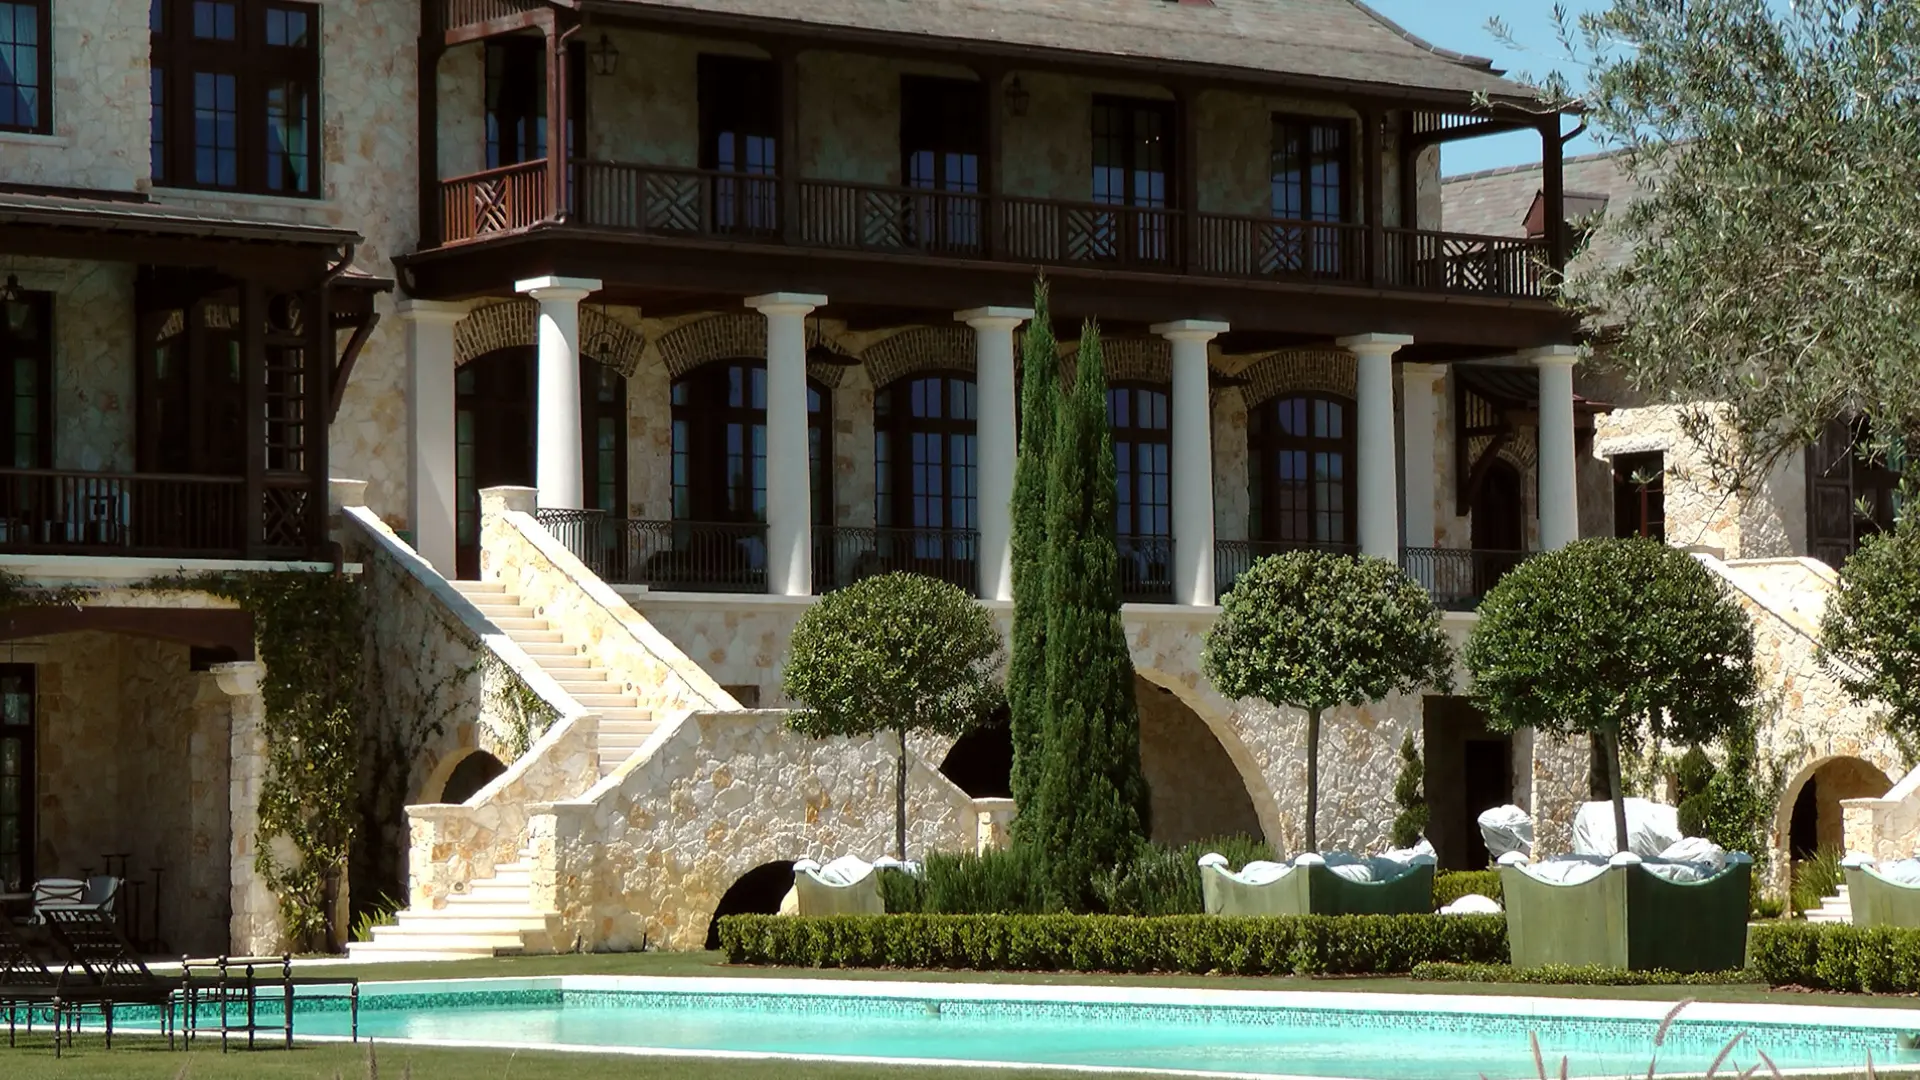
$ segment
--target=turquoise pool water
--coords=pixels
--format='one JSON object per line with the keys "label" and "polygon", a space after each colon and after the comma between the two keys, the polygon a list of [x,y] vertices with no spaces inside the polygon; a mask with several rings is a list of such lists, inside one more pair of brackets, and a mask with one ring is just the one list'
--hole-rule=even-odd
{"label": "turquoise pool water", "polygon": [[[367,993],[362,999],[360,1034],[377,1038],[568,1047],[611,1047],[1114,1067],[1377,1080],[1495,1080],[1536,1075],[1527,1033],[1537,1033],[1553,1074],[1564,1054],[1572,1076],[1645,1075],[1656,1021],[1246,1006],[1085,1003],[1064,1001],[989,1001],[806,994],[652,992],[559,989],[457,990],[435,983],[418,994]],[[1879,1064],[1920,1064],[1909,1033],[1897,1029],[1809,1024],[1690,1022],[1682,1016],[1660,1053],[1660,1073],[1703,1073],[1728,1038],[1743,1030],[1747,1035],[1729,1058],[1736,1076],[1764,1051],[1780,1068],[1861,1067],[1869,1051]],[[318,1002],[296,1006],[296,1030],[302,1035],[346,1035],[349,1019],[338,1007]]]}

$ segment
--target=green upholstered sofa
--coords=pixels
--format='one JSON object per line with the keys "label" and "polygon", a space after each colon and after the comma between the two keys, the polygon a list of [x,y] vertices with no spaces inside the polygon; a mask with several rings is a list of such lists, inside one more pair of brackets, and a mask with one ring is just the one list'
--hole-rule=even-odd
{"label": "green upholstered sofa", "polygon": [[1415,864],[1407,873],[1383,882],[1356,882],[1342,876],[1322,863],[1296,864],[1273,880],[1262,883],[1247,882],[1226,870],[1225,863],[1202,860],[1200,868],[1205,909],[1209,914],[1262,916],[1368,914],[1424,914],[1433,912],[1432,893],[1435,866],[1430,862]]}
{"label": "green upholstered sofa", "polygon": [[1596,877],[1576,884],[1558,884],[1533,877],[1506,856],[1500,869],[1511,958],[1514,966],[1589,965],[1623,969],[1698,972],[1739,968],[1745,964],[1751,861],[1736,854],[1722,873],[1700,882],[1673,882],[1655,874],[1637,862],[1617,859]]}
{"label": "green upholstered sofa", "polygon": [[1843,864],[1844,879],[1847,887],[1853,924],[1860,927],[1920,927],[1920,886],[1903,884],[1881,876],[1869,861],[1849,857]]}

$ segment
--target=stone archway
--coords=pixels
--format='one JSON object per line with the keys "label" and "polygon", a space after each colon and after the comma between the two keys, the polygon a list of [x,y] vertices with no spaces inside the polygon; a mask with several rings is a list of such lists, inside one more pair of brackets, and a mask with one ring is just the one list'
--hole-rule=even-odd
{"label": "stone archway", "polygon": [[475,750],[461,757],[448,772],[435,802],[457,804],[464,803],[506,771],[506,765],[491,753]]}
{"label": "stone archway", "polygon": [[710,950],[719,948],[719,923],[724,916],[739,914],[778,914],[786,894],[794,888],[793,860],[763,863],[737,878],[722,896],[709,921],[705,947]]}
{"label": "stone archway", "polygon": [[1879,767],[1860,757],[1840,755],[1818,758],[1804,765],[1783,789],[1775,814],[1775,854],[1794,861],[1822,848],[1844,850],[1842,803],[1845,799],[1881,797],[1887,793],[1894,783]]}
{"label": "stone archway", "polygon": [[1136,668],[1135,691],[1140,717],[1142,767],[1152,792],[1152,840],[1174,844],[1240,833],[1272,840],[1279,836],[1278,808],[1261,774],[1226,716],[1212,716],[1197,694],[1181,682],[1151,669]]}

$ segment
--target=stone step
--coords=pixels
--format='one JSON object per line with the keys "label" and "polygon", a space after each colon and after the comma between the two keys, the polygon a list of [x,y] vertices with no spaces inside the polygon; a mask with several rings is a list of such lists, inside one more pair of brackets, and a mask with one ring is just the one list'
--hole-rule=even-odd
{"label": "stone step", "polygon": [[529,910],[517,915],[494,915],[457,912],[450,906],[446,909],[423,913],[402,912],[397,915],[397,927],[413,932],[436,935],[448,934],[467,935],[513,935],[515,945],[523,944],[521,934],[529,932],[546,932],[546,918]]}
{"label": "stone step", "polygon": [[576,659],[585,664],[588,659],[581,655],[576,647],[565,643],[557,632],[551,632],[554,640],[532,640],[525,634],[512,635],[514,641],[544,669],[556,661],[570,661]]}
{"label": "stone step", "polygon": [[455,580],[451,582],[456,590],[466,596],[485,595],[503,595],[507,592],[504,582],[491,581]]}
{"label": "stone step", "polygon": [[517,888],[525,888],[531,884],[531,867],[498,867],[491,877],[473,880],[469,885],[469,889],[510,887]]}
{"label": "stone step", "polygon": [[536,662],[558,680],[600,681],[610,679],[612,674],[607,669],[593,666],[591,658],[579,652],[570,655],[538,658]]}
{"label": "stone step", "polygon": [[492,893],[477,895],[470,893],[452,895],[446,907],[430,912],[434,916],[443,915],[458,918],[519,918],[532,916],[530,901],[526,893],[508,894],[503,891],[501,897],[513,895],[513,899],[496,898]]}
{"label": "stone step", "polygon": [[623,747],[635,749],[643,745],[653,732],[649,730],[624,731],[609,733],[603,730],[599,735],[597,744],[602,750]]}
{"label": "stone step", "polygon": [[[560,631],[549,629],[530,629],[528,630],[508,630],[508,636],[532,656],[540,655],[527,647],[530,645],[564,645],[564,639]],[[572,655],[578,652],[576,647],[566,646],[564,655]]]}
{"label": "stone step", "polygon": [[576,678],[576,673],[569,671],[562,673],[556,673],[556,681],[565,692],[576,697],[583,695],[600,696],[622,694],[622,688],[605,678],[597,679],[586,679]]}
{"label": "stone step", "polygon": [[348,959],[363,962],[389,963],[410,962],[432,962],[473,959],[490,959],[498,955],[498,950],[491,946],[478,946],[467,948],[429,950],[414,948],[405,944],[365,942],[355,942],[348,945]]}
{"label": "stone step", "polygon": [[638,717],[607,718],[604,713],[598,730],[603,737],[610,733],[632,732],[639,731],[649,733],[657,728],[658,724],[641,710],[632,710],[644,714]]}
{"label": "stone step", "polygon": [[497,623],[502,619],[529,619],[537,617],[537,611],[529,606],[511,603],[480,603],[476,605],[483,615]]}
{"label": "stone step", "polygon": [[603,730],[610,725],[616,725],[653,722],[651,710],[636,708],[610,708],[598,710],[601,720]]}
{"label": "stone step", "polygon": [[520,931],[487,932],[463,932],[436,927],[428,931],[396,926],[374,928],[372,945],[387,945],[416,951],[465,952],[489,955],[505,950],[519,952],[524,950],[525,944]]}
{"label": "stone step", "polygon": [[517,639],[520,632],[526,631],[537,632],[550,630],[550,624],[546,619],[535,617],[500,617],[491,619],[495,625]]}
{"label": "stone step", "polygon": [[577,693],[572,695],[579,704],[585,708],[597,711],[603,708],[636,708],[636,699],[626,693]]}

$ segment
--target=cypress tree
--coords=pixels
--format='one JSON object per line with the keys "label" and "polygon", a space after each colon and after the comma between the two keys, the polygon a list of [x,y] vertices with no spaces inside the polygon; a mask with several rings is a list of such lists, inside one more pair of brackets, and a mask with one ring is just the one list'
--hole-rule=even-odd
{"label": "cypress tree", "polygon": [[[1046,279],[1038,279],[1034,291],[1034,314],[1023,342],[1021,400],[1022,414],[1012,511],[1012,581],[1014,597],[1011,652],[1008,675],[1008,697],[1013,754],[1011,792],[1020,811],[1030,810],[1039,766],[1040,733],[1043,726],[1047,605],[1045,579],[1047,462],[1059,399],[1057,346],[1051,327]],[[1013,823],[1014,836],[1026,840],[1032,815],[1021,813]]]}
{"label": "cypress tree", "polygon": [[1095,874],[1130,862],[1145,837],[1149,795],[1141,770],[1134,674],[1120,612],[1115,535],[1115,470],[1097,325],[1090,323],[1083,330],[1072,389],[1061,397],[1061,410],[1048,463],[1046,568],[1045,718],[1028,835],[1038,847],[1042,884],[1051,905],[1085,911],[1093,906]]}

